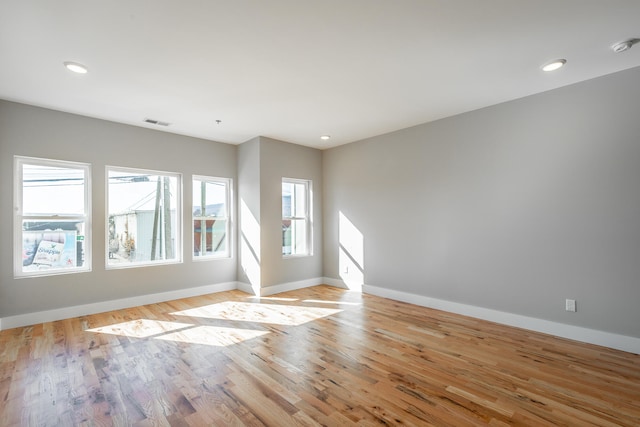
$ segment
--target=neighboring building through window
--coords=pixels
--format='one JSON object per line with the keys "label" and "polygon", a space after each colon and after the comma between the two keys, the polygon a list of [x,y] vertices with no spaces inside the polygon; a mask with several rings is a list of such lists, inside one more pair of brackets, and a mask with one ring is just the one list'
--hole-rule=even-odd
{"label": "neighboring building through window", "polygon": [[295,179],[283,178],[282,181],[282,254],[286,256],[306,255],[310,255],[311,251],[311,230],[310,205],[311,181]]}
{"label": "neighboring building through window", "polygon": [[91,270],[90,241],[90,164],[22,157],[15,157],[15,216],[14,271],[16,277],[22,277],[87,271]]}
{"label": "neighboring building through window", "polygon": [[112,268],[161,263],[181,262],[181,230],[182,226],[181,215],[181,175],[174,173],[107,167],[108,192],[107,251],[108,255],[107,266]]}
{"label": "neighboring building through window", "polygon": [[229,257],[230,251],[230,224],[229,217],[230,195],[230,180],[223,178],[215,178],[199,176],[194,176],[193,181],[192,213],[193,217],[193,256],[197,258]]}

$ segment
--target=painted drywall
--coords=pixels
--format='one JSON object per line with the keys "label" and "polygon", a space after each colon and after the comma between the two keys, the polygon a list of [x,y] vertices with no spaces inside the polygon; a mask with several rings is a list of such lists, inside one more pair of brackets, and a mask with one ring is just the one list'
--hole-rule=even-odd
{"label": "painted drywall", "polygon": [[[322,277],[322,205],[321,201],[322,187],[322,152],[316,149],[288,143],[264,137],[258,137],[240,145],[238,149],[238,170],[240,194],[240,226],[238,238],[240,242],[240,262],[238,276],[240,282],[250,285],[255,293],[264,293],[266,288],[296,283],[304,283],[308,280]],[[313,250],[311,256],[293,257],[282,257],[282,177],[312,180],[313,193],[313,224]]]}
{"label": "painted drywall", "polygon": [[[640,338],[640,208],[640,67],[608,76],[324,151],[323,155],[324,197],[324,272],[327,277],[344,281],[361,281],[370,286]],[[566,298],[577,300],[577,313],[564,311]]]}
{"label": "painted drywall", "polygon": [[[261,137],[261,174],[260,178],[261,196],[261,217],[263,246],[262,255],[263,264],[262,275],[262,286],[267,287],[286,283],[297,282],[323,276],[322,249],[322,152],[316,149]],[[282,177],[311,180],[312,184],[312,225],[313,247],[310,256],[282,257]]]}
{"label": "painted drywall", "polygon": [[[192,191],[191,177],[195,174],[236,179],[237,151],[235,146],[192,138],[104,121],[0,100],[0,191],[2,195],[0,210],[0,234],[3,238],[0,247],[0,318],[67,307],[129,298],[141,295],[155,294],[236,281],[236,258],[194,262],[191,255],[190,202]],[[12,259],[13,238],[13,160],[16,155],[91,163],[92,168],[93,260],[91,272],[32,278],[14,279]],[[179,264],[112,270],[105,270],[105,169],[106,165],[148,169],[181,173],[183,180],[183,201],[184,237],[183,262]]]}
{"label": "painted drywall", "polygon": [[261,239],[260,224],[261,220],[260,189],[260,138],[255,138],[238,146],[238,218],[238,256],[239,260],[237,276],[239,282],[250,285],[252,292],[258,294],[261,286]]}

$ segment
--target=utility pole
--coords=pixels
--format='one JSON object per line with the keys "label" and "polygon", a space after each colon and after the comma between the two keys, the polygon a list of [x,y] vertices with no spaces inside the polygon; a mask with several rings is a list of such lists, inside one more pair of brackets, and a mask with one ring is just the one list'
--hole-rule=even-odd
{"label": "utility pole", "polygon": [[[206,227],[206,219],[200,221],[200,228],[201,232],[200,239],[201,240],[200,245],[200,255],[206,255],[206,251],[207,247],[206,242],[206,237],[207,232]],[[202,180],[201,183],[201,217],[207,217],[206,206],[206,181]]]}
{"label": "utility pole", "polygon": [[152,240],[151,253],[151,261],[155,260],[156,255],[157,237],[159,230],[158,224],[159,220],[160,206],[161,186],[160,177],[158,177],[157,184],[155,203],[154,219],[153,228]]}
{"label": "utility pole", "polygon": [[171,217],[170,194],[170,177],[164,177],[164,204],[163,202],[164,211],[165,251],[165,259],[169,259],[173,258],[173,245],[171,229]]}

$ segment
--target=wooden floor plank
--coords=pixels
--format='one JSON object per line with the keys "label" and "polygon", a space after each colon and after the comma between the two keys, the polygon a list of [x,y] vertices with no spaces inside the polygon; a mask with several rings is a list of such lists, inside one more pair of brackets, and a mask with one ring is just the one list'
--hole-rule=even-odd
{"label": "wooden floor plank", "polygon": [[640,356],[372,296],[324,286],[319,286],[261,298],[231,291],[0,331],[0,426],[322,426],[379,425],[436,426],[520,425],[541,426],[640,426]]}

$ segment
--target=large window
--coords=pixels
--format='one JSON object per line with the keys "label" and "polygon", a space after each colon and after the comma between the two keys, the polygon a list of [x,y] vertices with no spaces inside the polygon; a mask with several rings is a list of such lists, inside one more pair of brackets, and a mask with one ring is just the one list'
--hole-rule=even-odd
{"label": "large window", "polygon": [[229,257],[229,242],[230,230],[229,213],[229,198],[230,179],[194,176],[193,183],[192,213],[193,217],[193,253],[195,258]]}
{"label": "large window", "polygon": [[309,255],[311,252],[311,230],[310,205],[311,181],[285,178],[282,178],[282,254],[286,256]]}
{"label": "large window", "polygon": [[108,189],[107,264],[110,268],[163,263],[181,262],[181,210],[181,175],[174,173],[107,167]]}
{"label": "large window", "polygon": [[15,157],[15,216],[14,271],[16,276],[33,276],[66,273],[90,270],[90,205],[90,168],[89,164],[21,157]]}

